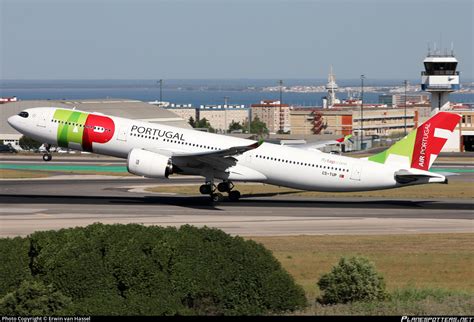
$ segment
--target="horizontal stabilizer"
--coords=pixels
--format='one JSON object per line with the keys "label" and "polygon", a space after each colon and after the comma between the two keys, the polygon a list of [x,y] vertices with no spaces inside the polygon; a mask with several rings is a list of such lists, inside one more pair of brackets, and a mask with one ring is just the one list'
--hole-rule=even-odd
{"label": "horizontal stabilizer", "polygon": [[396,171],[394,174],[396,181],[401,184],[405,184],[417,182],[418,183],[424,182],[425,183],[447,183],[447,180],[445,176],[440,174],[431,172],[413,169],[408,170],[404,169]]}

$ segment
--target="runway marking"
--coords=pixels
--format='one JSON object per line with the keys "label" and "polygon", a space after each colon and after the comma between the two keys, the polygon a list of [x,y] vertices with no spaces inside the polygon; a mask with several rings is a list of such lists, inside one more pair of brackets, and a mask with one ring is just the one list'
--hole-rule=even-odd
{"label": "runway marking", "polygon": [[2,205],[1,204],[0,213],[2,215],[10,213],[16,214],[27,213],[32,213],[44,211],[47,211],[47,209],[33,208],[6,208]]}

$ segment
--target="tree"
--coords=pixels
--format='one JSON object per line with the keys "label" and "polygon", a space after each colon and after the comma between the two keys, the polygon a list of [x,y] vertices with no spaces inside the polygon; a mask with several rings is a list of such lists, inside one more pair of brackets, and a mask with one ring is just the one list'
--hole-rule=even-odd
{"label": "tree", "polygon": [[238,122],[232,121],[229,126],[228,130],[229,132],[236,131],[241,131],[245,130],[244,126],[239,123],[241,122]]}
{"label": "tree", "polygon": [[330,304],[345,303],[357,301],[364,301],[383,300],[387,297],[384,280],[382,276],[376,272],[375,267],[368,259],[361,257],[353,257],[349,258],[341,258],[338,265],[334,266],[331,272],[323,275],[317,283],[323,294],[321,300],[322,303]]}
{"label": "tree", "polygon": [[195,121],[193,117],[190,117],[188,121],[188,122],[193,128],[208,129],[209,132],[214,133],[215,133],[215,129],[210,125],[209,121],[205,118],[198,120]]}
{"label": "tree", "polygon": [[195,122],[195,128],[204,128],[208,129],[209,132],[214,133],[215,133],[215,129],[211,126],[209,122],[206,118],[203,118]]}
{"label": "tree", "polygon": [[22,149],[27,150],[33,149],[37,149],[43,144],[31,138],[24,136],[22,136],[19,141],[19,144]]}
{"label": "tree", "polygon": [[197,127],[196,126],[195,127],[196,123],[193,117],[191,116],[188,121],[188,125],[189,123],[193,128]]}
{"label": "tree", "polygon": [[71,299],[63,294],[62,292],[55,290],[52,285],[45,286],[41,281],[31,280],[23,281],[18,289],[5,295],[0,301],[0,314],[12,316],[29,316],[52,315],[63,315],[64,309],[71,304]]}
{"label": "tree", "polygon": [[[250,122],[250,133],[254,134],[258,134],[259,137],[263,137],[265,135],[269,133],[266,123],[262,122],[257,116]],[[248,122],[245,127],[248,128]]]}

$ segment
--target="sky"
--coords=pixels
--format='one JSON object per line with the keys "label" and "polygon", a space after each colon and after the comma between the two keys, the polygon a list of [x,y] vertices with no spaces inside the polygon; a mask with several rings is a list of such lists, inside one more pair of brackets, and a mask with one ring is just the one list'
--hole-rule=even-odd
{"label": "sky", "polygon": [[473,80],[474,1],[466,0],[211,0],[0,0],[0,79],[274,79],[326,78],[331,64],[338,79],[358,79],[362,73],[368,79],[418,79],[429,44],[450,49],[453,42],[461,73],[461,81]]}

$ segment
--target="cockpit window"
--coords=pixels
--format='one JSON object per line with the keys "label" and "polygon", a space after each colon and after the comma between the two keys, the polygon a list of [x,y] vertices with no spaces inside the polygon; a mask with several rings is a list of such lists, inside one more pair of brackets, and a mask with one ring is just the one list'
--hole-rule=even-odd
{"label": "cockpit window", "polygon": [[29,115],[28,112],[23,111],[18,114],[19,116],[24,118],[28,118]]}

